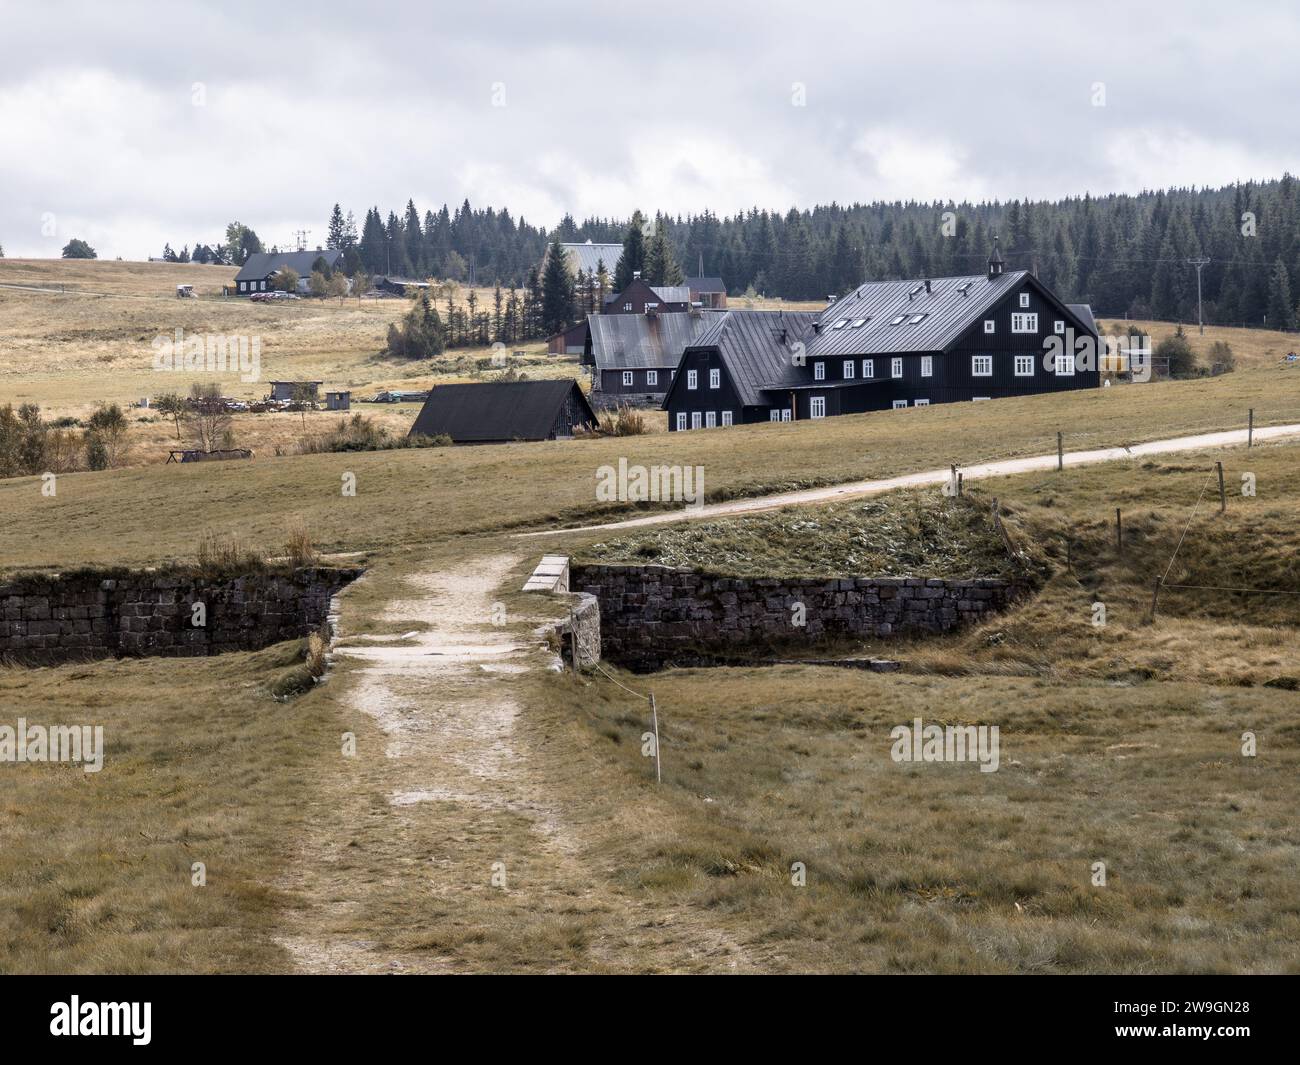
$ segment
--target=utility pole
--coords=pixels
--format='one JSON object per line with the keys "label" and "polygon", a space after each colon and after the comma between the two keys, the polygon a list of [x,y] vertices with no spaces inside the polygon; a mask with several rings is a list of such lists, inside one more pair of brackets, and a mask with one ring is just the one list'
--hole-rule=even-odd
{"label": "utility pole", "polygon": [[1197,275],[1198,299],[1198,322],[1200,335],[1204,335],[1204,328],[1202,312],[1202,271],[1203,267],[1211,262],[1211,258],[1202,256],[1200,257],[1190,258],[1186,260],[1188,264],[1195,266]]}

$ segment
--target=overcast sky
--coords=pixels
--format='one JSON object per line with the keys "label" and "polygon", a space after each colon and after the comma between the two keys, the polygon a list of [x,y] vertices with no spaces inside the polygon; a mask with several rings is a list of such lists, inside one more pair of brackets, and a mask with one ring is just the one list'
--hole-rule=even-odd
{"label": "overcast sky", "polygon": [[626,218],[634,208],[684,213],[886,199],[1045,198],[1179,185],[1215,185],[1300,171],[1300,14],[1279,4],[1153,4],[937,2],[828,4],[715,0],[700,4],[525,3],[385,4],[320,0],[299,4],[0,1],[0,242],[8,256],[55,256],[70,236],[85,237],[103,257],[145,258],[163,247],[222,240],[226,223],[237,218],[281,246],[301,227],[318,243],[335,200],[361,218],[368,206],[493,205],[550,228],[565,214]]}

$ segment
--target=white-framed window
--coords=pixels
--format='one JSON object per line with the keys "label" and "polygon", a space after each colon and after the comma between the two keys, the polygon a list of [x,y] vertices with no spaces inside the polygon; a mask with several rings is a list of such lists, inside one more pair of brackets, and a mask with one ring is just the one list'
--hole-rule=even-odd
{"label": "white-framed window", "polygon": [[631,312],[633,309],[633,303],[629,301],[623,304],[623,312]]}
{"label": "white-framed window", "polygon": [[1016,355],[1014,362],[1014,372],[1016,376],[1033,376],[1034,370],[1034,357],[1030,355]]}
{"label": "white-framed window", "polygon": [[862,359],[862,376],[865,378],[870,378],[874,377],[874,359]]}
{"label": "white-framed window", "polygon": [[774,422],[778,422],[782,420],[780,409],[772,408],[769,413],[770,421]]}
{"label": "white-framed window", "polygon": [[690,368],[687,372],[687,386],[688,390],[695,390],[698,386],[698,371]]}
{"label": "white-framed window", "polygon": [[971,371],[973,376],[992,376],[993,370],[993,360],[991,355],[976,355],[972,357],[972,364]]}
{"label": "white-framed window", "polygon": [[647,386],[657,386],[658,382],[658,374],[656,370],[647,370],[646,381]]}
{"label": "white-framed window", "polygon": [[1059,319],[1054,321],[1054,330],[1055,334],[1062,335],[1065,333],[1065,322]]}
{"label": "white-framed window", "polygon": [[705,415],[705,428],[717,428],[717,414],[713,411],[708,411]]}
{"label": "white-framed window", "polygon": [[709,389],[720,389],[720,369],[716,368],[709,369]]}
{"label": "white-framed window", "polygon": [[814,363],[814,379],[820,381],[825,379],[825,363],[820,361]]}
{"label": "white-framed window", "polygon": [[842,367],[843,379],[854,379],[856,366],[853,359],[843,361]]}
{"label": "white-framed window", "polygon": [[260,283],[260,288],[263,292],[267,290],[267,281],[263,280]]}
{"label": "white-framed window", "polygon": [[1055,357],[1055,374],[1058,376],[1073,376],[1075,373],[1075,356],[1072,354],[1057,354]]}
{"label": "white-framed window", "polygon": [[239,281],[239,291],[243,292],[247,291],[247,281]]}
{"label": "white-framed window", "polygon": [[733,425],[733,411],[729,410],[721,411],[721,423],[723,427],[729,427]]}
{"label": "white-framed window", "polygon": [[648,302],[644,304],[644,310],[647,312],[654,310],[658,308],[659,304],[658,302]]}
{"label": "white-framed window", "polygon": [[687,428],[687,414],[684,412],[678,412],[676,415],[676,427],[677,431],[685,431]]}
{"label": "white-framed window", "polygon": [[892,409],[905,409],[908,405],[908,401],[905,399],[897,399],[892,402]]}
{"label": "white-framed window", "polygon": [[933,374],[933,361],[932,356],[922,356],[921,361],[921,368],[920,372],[922,377],[931,377]]}
{"label": "white-framed window", "polygon": [[781,421],[786,422],[791,421],[792,414],[791,409],[787,408],[781,410]]}
{"label": "white-framed window", "polygon": [[930,400],[927,398],[919,398],[914,401],[914,406],[919,407],[926,406],[930,406]]}
{"label": "white-framed window", "polygon": [[903,361],[901,357],[896,357],[891,359],[891,377],[897,379],[903,377]]}
{"label": "white-framed window", "polygon": [[992,319],[985,319],[983,325],[983,330],[985,334],[991,334],[995,333],[995,321]]}
{"label": "white-framed window", "polygon": [[1036,333],[1038,329],[1038,313],[1012,313],[1011,333]]}
{"label": "white-framed window", "polygon": [[826,414],[826,400],[824,396],[814,396],[810,398],[810,418],[815,419],[825,418]]}
{"label": "white-framed window", "polygon": [[630,387],[634,385],[634,371],[624,371],[622,374],[622,384],[626,387]]}
{"label": "white-framed window", "polygon": [[1019,295],[1019,306],[1022,308],[1028,308],[1030,305],[1030,296],[1028,292],[1021,292]]}
{"label": "white-framed window", "polygon": [[701,412],[696,411],[691,413],[691,425],[692,429],[697,429],[701,428]]}

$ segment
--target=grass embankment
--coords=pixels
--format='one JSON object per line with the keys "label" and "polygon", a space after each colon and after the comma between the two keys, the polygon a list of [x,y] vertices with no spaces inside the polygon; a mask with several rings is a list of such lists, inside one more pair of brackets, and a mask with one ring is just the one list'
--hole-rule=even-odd
{"label": "grass embankment", "polygon": [[967,496],[949,499],[938,492],[900,492],[862,502],[815,507],[793,507],[745,517],[659,526],[619,539],[597,542],[580,552],[575,562],[610,562],[690,568],[730,576],[831,577],[848,576],[970,578],[1015,576],[1023,570],[1011,557],[992,523],[990,511]]}
{"label": "grass embankment", "polygon": [[[1294,853],[1300,844],[1294,778],[1300,766],[1299,694],[1261,690],[1207,688],[1194,684],[1063,682],[1026,678],[881,675],[808,667],[685,670],[629,681],[655,690],[662,736],[664,786],[653,794],[668,807],[627,846],[618,876],[661,910],[710,912],[767,970],[909,972],[1294,972],[1300,910]],[[639,753],[649,717],[644,705],[602,678],[579,682],[555,679],[546,699],[575,708],[588,725],[592,744],[624,771],[617,793],[653,790],[653,765]],[[898,764],[890,758],[890,729],[918,717],[928,724],[992,723],[1000,726],[1000,769],[982,774],[974,764]],[[1257,757],[1241,757],[1241,734],[1248,729],[1261,738]],[[1095,862],[1106,863],[1106,886],[1092,885]],[[796,861],[806,866],[806,887],[791,883]]]}
{"label": "grass embankment", "polygon": [[[1257,425],[1300,420],[1300,370],[1258,369],[1206,380],[1133,386],[977,404],[952,404],[832,419],[625,438],[394,452],[296,456],[247,462],[207,463],[60,476],[56,498],[43,495],[38,477],[0,482],[0,539],[13,566],[111,562],[146,563],[192,553],[197,529],[264,543],[290,515],[309,527],[323,550],[379,549],[505,529],[538,528],[625,516],[643,507],[596,501],[599,467],[629,463],[703,466],[707,499],[717,500],[1054,451],[1058,428],[1072,451],[1245,424],[1247,407],[1256,408]],[[357,496],[342,496],[342,477],[355,473]]]}
{"label": "grass embankment", "polygon": [[[15,727],[20,716],[31,725],[96,724],[104,729],[105,764],[97,774],[66,764],[0,764],[0,972],[76,973],[270,971],[286,967],[285,954],[271,941],[289,898],[275,887],[289,860],[304,816],[303,805],[324,769],[348,769],[335,723],[320,712],[318,694],[278,703],[270,693],[279,682],[301,669],[302,641],[293,641],[259,652],[186,660],[159,659],[111,661],[52,669],[0,669],[0,722]],[[206,866],[206,886],[192,886],[195,862]]]}
{"label": "grass embankment", "polygon": [[[926,972],[1296,972],[1291,944],[1300,933],[1300,898],[1295,885],[1300,813],[1293,781],[1300,764],[1300,669],[1295,651],[1300,595],[1293,531],[1300,516],[1299,446],[1272,445],[1164,462],[1131,462],[968,485],[973,505],[997,495],[1015,535],[1030,540],[1055,569],[1038,596],[971,630],[939,640],[880,642],[871,648],[906,659],[908,673],[886,675],[797,666],[670,671],[623,681],[656,696],[663,747],[664,788],[653,792],[668,808],[625,854],[622,878],[660,909],[711,912],[767,969]],[[652,790],[653,766],[641,755],[647,705],[597,675],[538,681],[538,699],[578,710],[590,736],[585,757],[621,765],[625,782],[604,787]],[[985,774],[972,765],[894,763],[889,730],[919,717],[926,723],[999,726],[1001,768]],[[1181,538],[1169,583],[1255,587],[1288,595],[1231,595],[1167,588],[1155,624],[1148,624],[1150,580],[1164,572]],[[1222,458],[1233,493],[1219,515],[1215,459]],[[1114,543],[1114,507],[1122,508],[1126,545],[1121,556]],[[1254,473],[1258,495],[1241,496],[1242,473]],[[791,866],[806,865],[807,887],[793,886]],[[1106,863],[1106,885],[1093,884],[1095,862]],[[1254,734],[1257,754],[1242,755],[1245,732]],[[1098,601],[1108,607],[1104,626],[1093,624]],[[730,527],[728,545],[752,543]]]}

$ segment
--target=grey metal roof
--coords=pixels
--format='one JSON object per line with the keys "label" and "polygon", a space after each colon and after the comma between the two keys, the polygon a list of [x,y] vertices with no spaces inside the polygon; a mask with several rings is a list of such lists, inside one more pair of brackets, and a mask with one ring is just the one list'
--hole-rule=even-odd
{"label": "grey metal roof", "polygon": [[683,286],[651,286],[651,290],[664,302],[689,304],[691,300],[690,288]]}
{"label": "grey metal roof", "polygon": [[1089,304],[1066,304],[1067,308],[1087,326],[1095,334],[1097,330],[1096,322]]}
{"label": "grey metal roof", "polygon": [[801,384],[811,380],[809,367],[795,365],[796,344],[801,341],[807,343],[816,314],[810,312],[730,310],[712,313],[719,316],[715,324],[701,334],[688,346],[688,350],[716,348],[742,404],[747,407],[765,403],[761,393],[765,390]]}
{"label": "grey metal roof", "polygon": [[684,284],[691,291],[697,293],[726,293],[725,285],[720,277],[696,277],[685,279]]}
{"label": "grey metal roof", "polygon": [[582,416],[592,425],[596,420],[587,400],[572,378],[550,380],[448,384],[432,388],[410,431],[410,435],[436,436],[446,434],[455,442],[483,442],[521,440],[542,440],[548,437],[566,400],[573,396]]}
{"label": "grey metal roof", "polygon": [[589,270],[594,274],[598,271],[598,264],[602,259],[608,273],[612,275],[622,254],[623,244],[597,244],[588,241],[581,243],[562,243],[561,247],[566,251],[573,269],[584,274]]}
{"label": "grey metal roof", "polygon": [[268,277],[286,266],[292,269],[301,277],[308,277],[317,258],[323,258],[332,270],[342,257],[342,252],[338,250],[326,249],[275,253],[264,252],[252,254],[236,275],[235,280],[260,280]]}
{"label": "grey metal roof", "polygon": [[[1016,290],[1029,275],[1025,270],[998,274],[991,279],[986,274],[930,279],[928,293],[923,279],[866,283],[830,304],[819,314],[820,332],[806,342],[808,357],[942,351],[1003,297]],[[918,315],[925,316],[914,325],[909,320]],[[890,324],[901,315],[905,320],[899,325]],[[833,326],[840,321],[846,323],[839,328]]]}
{"label": "grey metal roof", "polygon": [[683,311],[648,315],[626,314],[589,314],[587,321],[591,331],[592,360],[599,369],[676,368],[685,349],[727,311]]}

